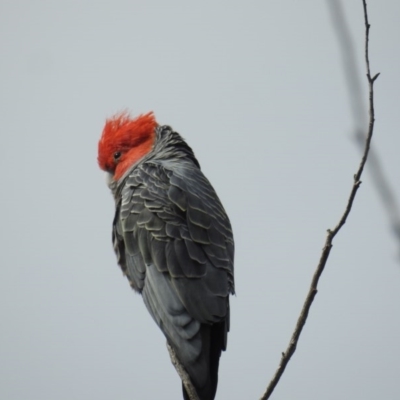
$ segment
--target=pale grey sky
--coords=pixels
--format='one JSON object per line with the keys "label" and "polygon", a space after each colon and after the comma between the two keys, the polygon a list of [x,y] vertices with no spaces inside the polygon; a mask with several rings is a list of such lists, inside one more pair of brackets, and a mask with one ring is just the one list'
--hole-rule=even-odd
{"label": "pale grey sky", "polygon": [[[288,342],[324,243],[326,229],[333,227],[342,213],[360,156],[352,136],[354,127],[337,39],[326,1],[191,2],[187,1],[33,1],[3,0],[0,5],[0,130],[2,170],[0,280],[0,399],[11,400],[127,400],[178,399],[181,395],[179,379],[171,365],[162,334],[148,314],[140,297],[132,292],[117,265],[111,244],[111,227],[114,203],[96,162],[97,144],[105,118],[126,107],[135,115],[152,109],[160,123],[171,125],[186,138],[217,191],[232,221],[236,243],[236,297],[232,298],[232,323],[227,352],[222,355],[218,399],[259,399],[269,381]],[[390,231],[386,215],[367,170],[351,216],[336,240],[298,349],[273,396],[275,400],[399,399],[400,267],[398,245]],[[373,142],[389,182],[400,202],[399,134],[400,118],[399,1],[369,0],[372,71],[382,73],[376,84],[376,128]],[[345,1],[345,11],[355,42],[355,53],[366,99],[366,85],[363,58],[364,25],[361,0]]]}

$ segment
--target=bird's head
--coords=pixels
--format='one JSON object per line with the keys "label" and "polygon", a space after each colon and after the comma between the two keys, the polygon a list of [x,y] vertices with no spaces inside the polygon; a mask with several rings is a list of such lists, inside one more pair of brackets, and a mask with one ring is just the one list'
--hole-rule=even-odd
{"label": "bird's head", "polygon": [[106,121],[98,146],[98,163],[100,168],[111,174],[113,180],[119,180],[131,166],[152,150],[155,140],[155,130],[157,123],[152,112],[139,116],[133,119],[127,112],[123,112],[116,115]]}

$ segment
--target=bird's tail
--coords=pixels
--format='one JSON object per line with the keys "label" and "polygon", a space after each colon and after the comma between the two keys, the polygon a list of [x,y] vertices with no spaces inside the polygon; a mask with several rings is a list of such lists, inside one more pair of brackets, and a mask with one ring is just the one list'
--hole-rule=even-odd
{"label": "bird's tail", "polygon": [[[195,376],[191,376],[191,380],[196,390],[200,400],[214,400],[217,388],[218,380],[218,374],[219,362],[221,354],[221,351],[226,349],[226,336],[227,332],[226,321],[221,322],[213,325],[202,325],[201,328],[202,350],[201,355],[198,361],[201,364],[205,363],[207,366],[206,370],[207,372],[207,377],[205,381],[200,387]],[[190,400],[190,399],[183,385],[182,384],[183,392],[183,396],[184,400]]]}

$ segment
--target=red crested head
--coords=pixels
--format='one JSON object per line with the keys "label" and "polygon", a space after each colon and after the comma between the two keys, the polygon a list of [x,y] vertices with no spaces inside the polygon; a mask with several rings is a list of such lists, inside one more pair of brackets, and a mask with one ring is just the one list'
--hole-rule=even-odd
{"label": "red crested head", "polygon": [[157,125],[153,112],[141,115],[133,120],[127,112],[123,112],[114,116],[106,121],[101,138],[98,144],[98,163],[101,169],[113,174],[114,181],[120,179],[131,166],[152,150],[155,139],[155,129]]}

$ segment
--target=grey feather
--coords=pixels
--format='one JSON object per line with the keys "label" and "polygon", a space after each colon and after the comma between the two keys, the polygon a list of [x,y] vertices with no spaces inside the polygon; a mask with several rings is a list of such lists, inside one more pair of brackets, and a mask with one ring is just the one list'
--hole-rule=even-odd
{"label": "grey feather", "polygon": [[[207,393],[202,398],[212,399],[215,393],[217,378],[209,376],[210,362],[215,363],[213,370],[217,372],[220,352],[226,348],[226,338],[229,327],[229,294],[234,293],[234,245],[231,225],[220,200],[209,182],[202,172],[191,150],[178,134],[166,126],[157,128],[157,139],[154,149],[132,168],[117,184],[110,185],[116,199],[116,211],[113,230],[113,242],[118,262],[135,290],[142,293],[145,304],[153,318],[177,353],[179,359],[188,371],[201,393]],[[213,352],[214,361],[209,361],[207,354]],[[222,339],[217,339],[222,333]]]}

